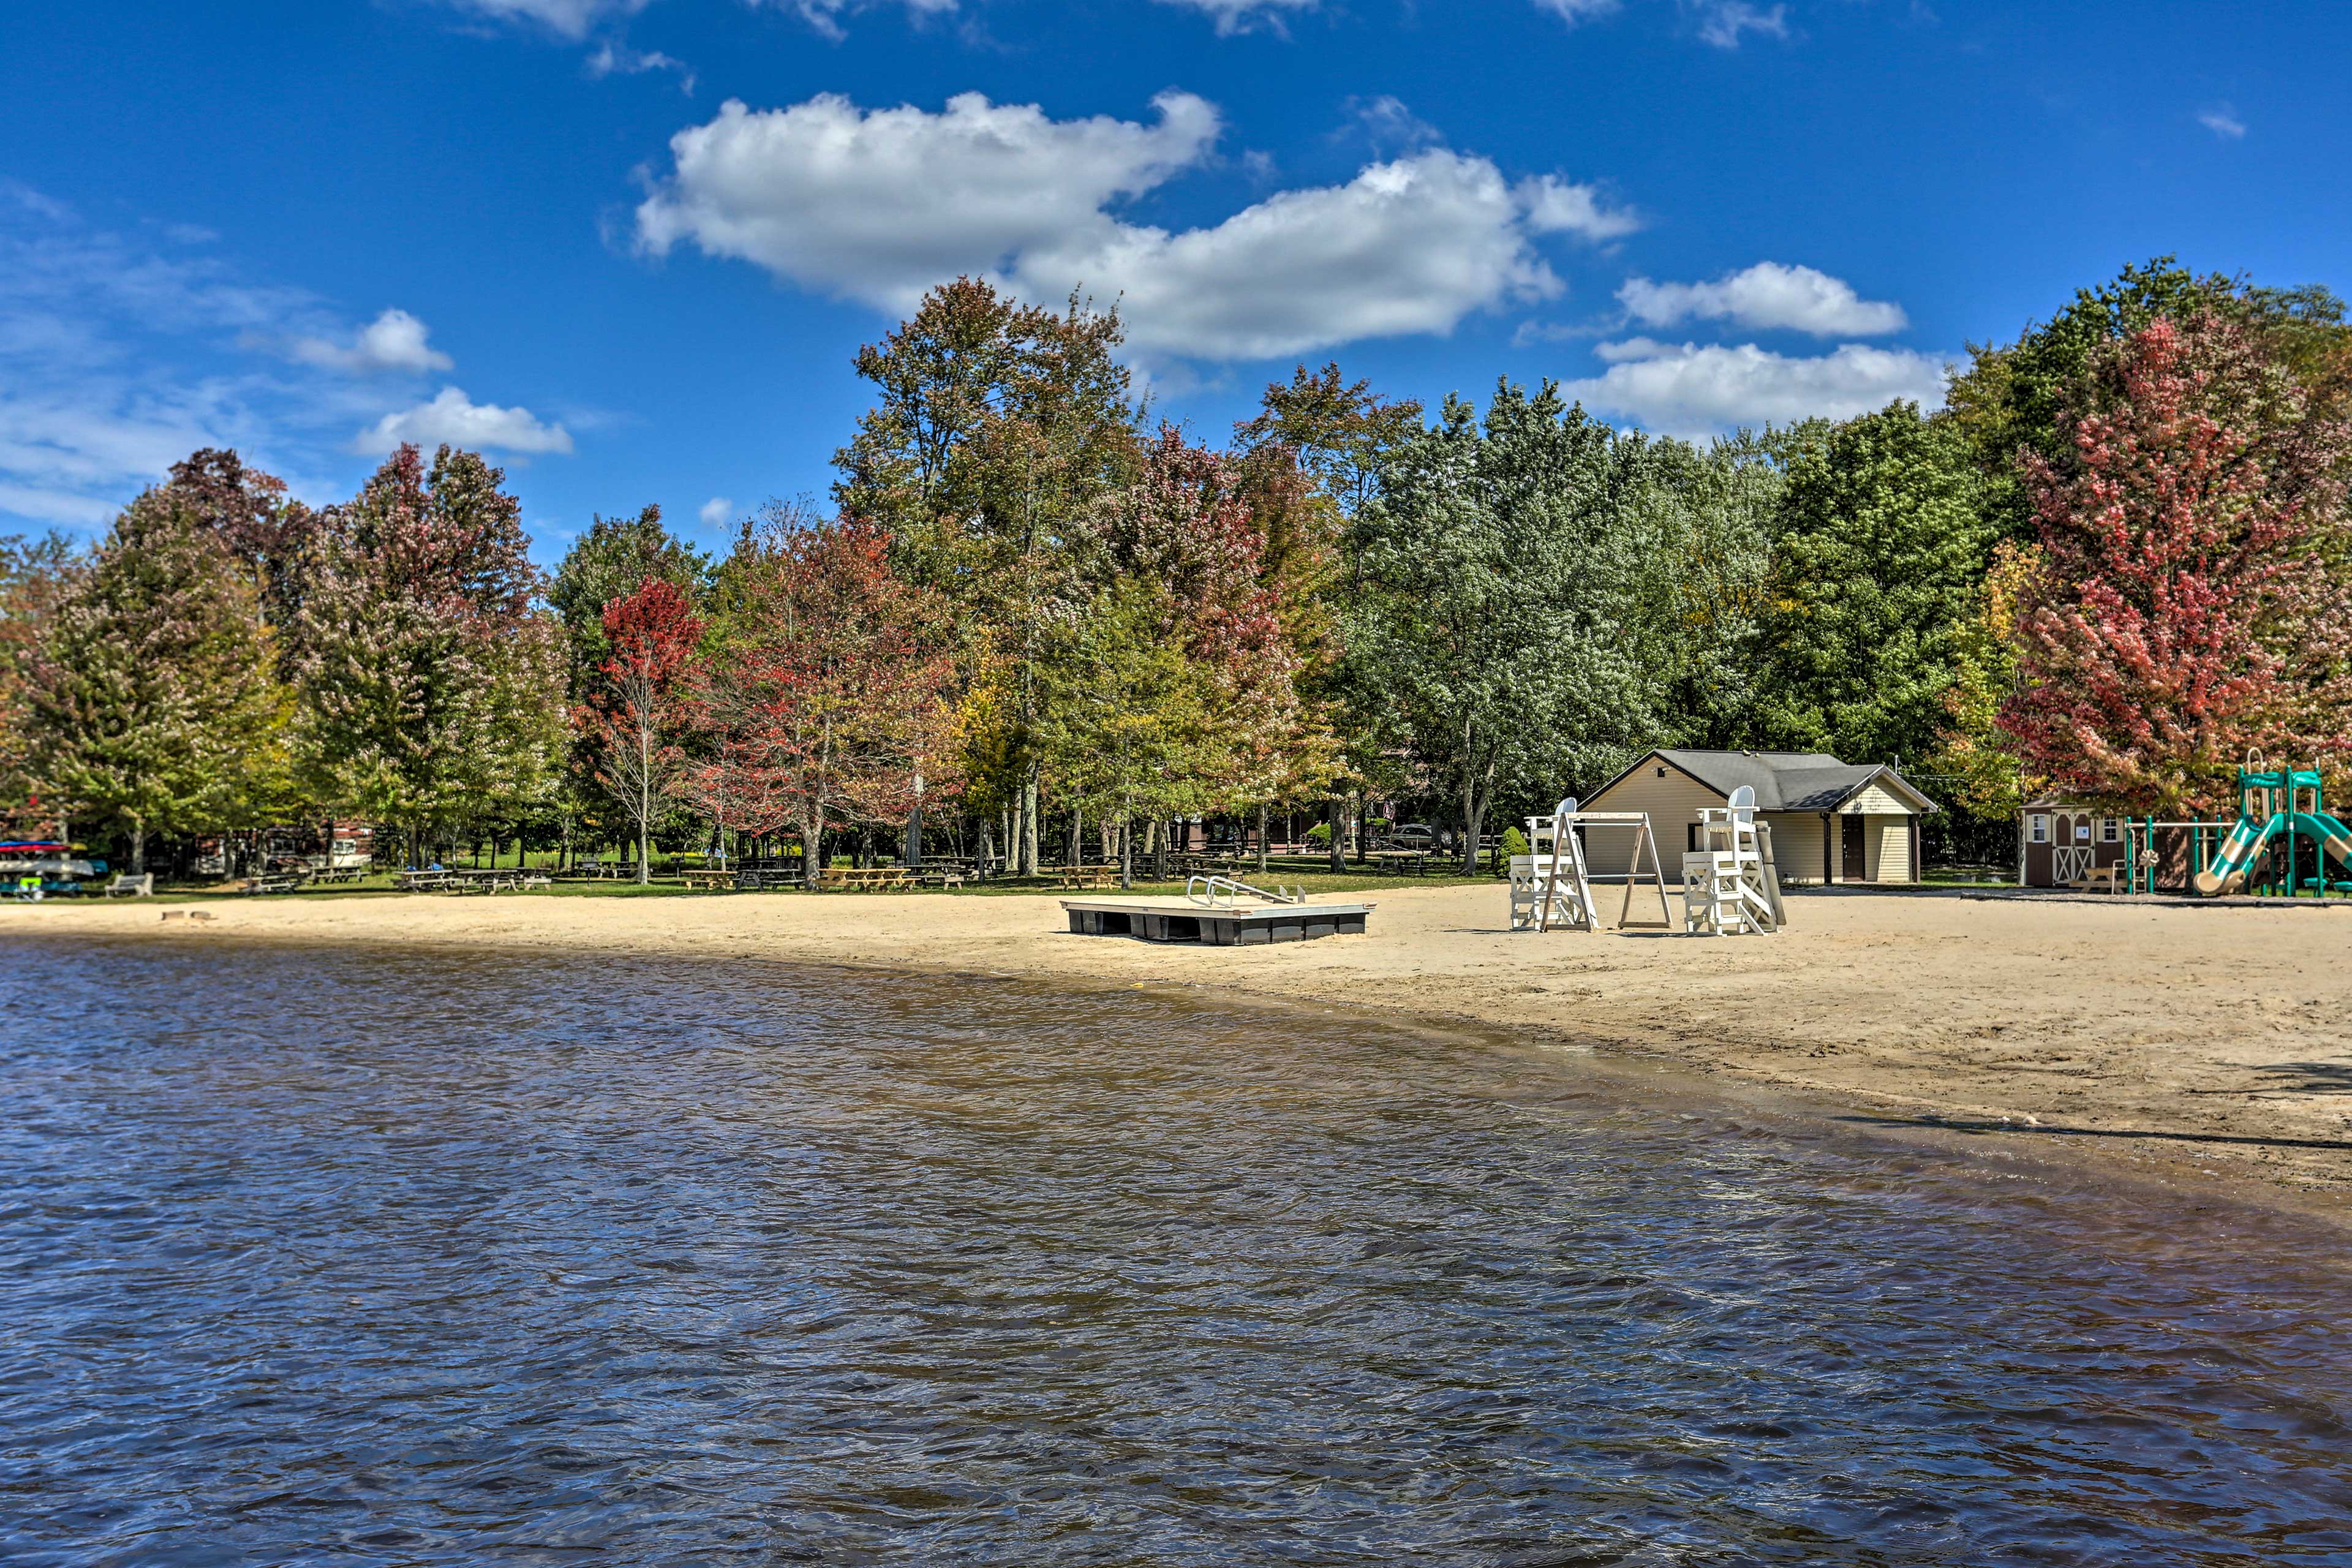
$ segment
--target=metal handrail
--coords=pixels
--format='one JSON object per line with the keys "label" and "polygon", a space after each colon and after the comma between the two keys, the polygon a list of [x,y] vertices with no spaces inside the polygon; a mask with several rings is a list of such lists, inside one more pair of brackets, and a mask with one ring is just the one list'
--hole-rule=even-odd
{"label": "metal handrail", "polygon": [[[1188,900],[1207,908],[1232,907],[1238,896],[1247,896],[1265,902],[1293,904],[1304,902],[1304,889],[1294,890],[1279,887],[1270,891],[1220,875],[1194,875],[1187,879],[1185,896]],[[1223,898],[1223,906],[1218,902],[1221,893]]]}

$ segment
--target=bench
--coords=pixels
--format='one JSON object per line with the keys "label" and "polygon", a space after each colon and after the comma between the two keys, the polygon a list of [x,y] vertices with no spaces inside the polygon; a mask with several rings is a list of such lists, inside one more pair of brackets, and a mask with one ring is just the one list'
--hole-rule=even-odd
{"label": "bench", "polygon": [[267,895],[289,893],[297,891],[305,885],[307,879],[298,874],[279,872],[263,874],[247,879],[242,891],[248,895]]}
{"label": "bench", "polygon": [[118,873],[103,890],[109,899],[118,895],[131,896],[152,896],[153,891],[153,873],[136,874]]}
{"label": "bench", "polygon": [[716,890],[739,886],[741,873],[713,868],[684,868],[677,873],[681,880],[689,889]]}
{"label": "bench", "polygon": [[437,891],[448,889],[457,880],[453,874],[446,871],[403,871],[395,875],[394,885],[398,890],[411,892]]}
{"label": "bench", "polygon": [[2102,886],[2111,894],[2119,893],[2125,889],[2126,867],[2119,863],[2090,868],[2069,884],[2084,890],[2090,890]]}

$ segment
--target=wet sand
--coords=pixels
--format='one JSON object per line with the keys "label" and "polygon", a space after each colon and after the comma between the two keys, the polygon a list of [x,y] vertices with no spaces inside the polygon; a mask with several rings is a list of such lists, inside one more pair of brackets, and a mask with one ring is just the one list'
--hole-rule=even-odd
{"label": "wet sand", "polygon": [[1370,935],[1272,947],[1209,950],[1068,935],[1055,898],[826,894],[644,898],[341,896],[212,903],[213,921],[163,921],[153,904],[9,906],[0,910],[0,933],[121,932],[168,940],[447,943],[677,953],[1000,973],[1065,983],[1196,986],[1207,992],[1470,1023],[1824,1102],[1865,1125],[1931,1126],[2011,1155],[2098,1159],[2173,1184],[2236,1187],[2248,1178],[2311,1208],[2352,1216],[2352,905],[2273,907],[1838,891],[1792,895],[1790,930],[1772,938],[1690,939],[1651,932],[1513,934],[1501,887],[1381,889]]}

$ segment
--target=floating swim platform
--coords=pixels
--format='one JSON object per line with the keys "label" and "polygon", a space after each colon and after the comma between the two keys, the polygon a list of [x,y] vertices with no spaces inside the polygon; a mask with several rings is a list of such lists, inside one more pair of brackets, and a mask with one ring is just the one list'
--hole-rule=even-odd
{"label": "floating swim platform", "polygon": [[1100,899],[1062,900],[1071,932],[1083,935],[1134,937],[1151,942],[1233,946],[1308,941],[1330,936],[1365,933],[1372,903],[1237,902],[1211,905],[1187,900]]}

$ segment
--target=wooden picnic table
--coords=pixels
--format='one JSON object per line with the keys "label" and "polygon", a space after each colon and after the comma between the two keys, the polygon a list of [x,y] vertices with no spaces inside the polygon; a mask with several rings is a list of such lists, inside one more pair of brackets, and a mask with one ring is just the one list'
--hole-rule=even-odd
{"label": "wooden picnic table", "polygon": [[888,889],[915,886],[915,874],[908,868],[901,866],[882,868],[828,868],[821,873],[820,885],[824,888],[843,888],[854,890]]}
{"label": "wooden picnic table", "polygon": [[1367,858],[1377,865],[1392,866],[1399,871],[1407,870],[1416,876],[1425,874],[1427,864],[1434,852],[1428,849],[1389,848],[1371,850]]}
{"label": "wooden picnic table", "polygon": [[704,868],[684,868],[677,874],[680,880],[690,889],[715,890],[738,886],[739,873],[732,870]]}

